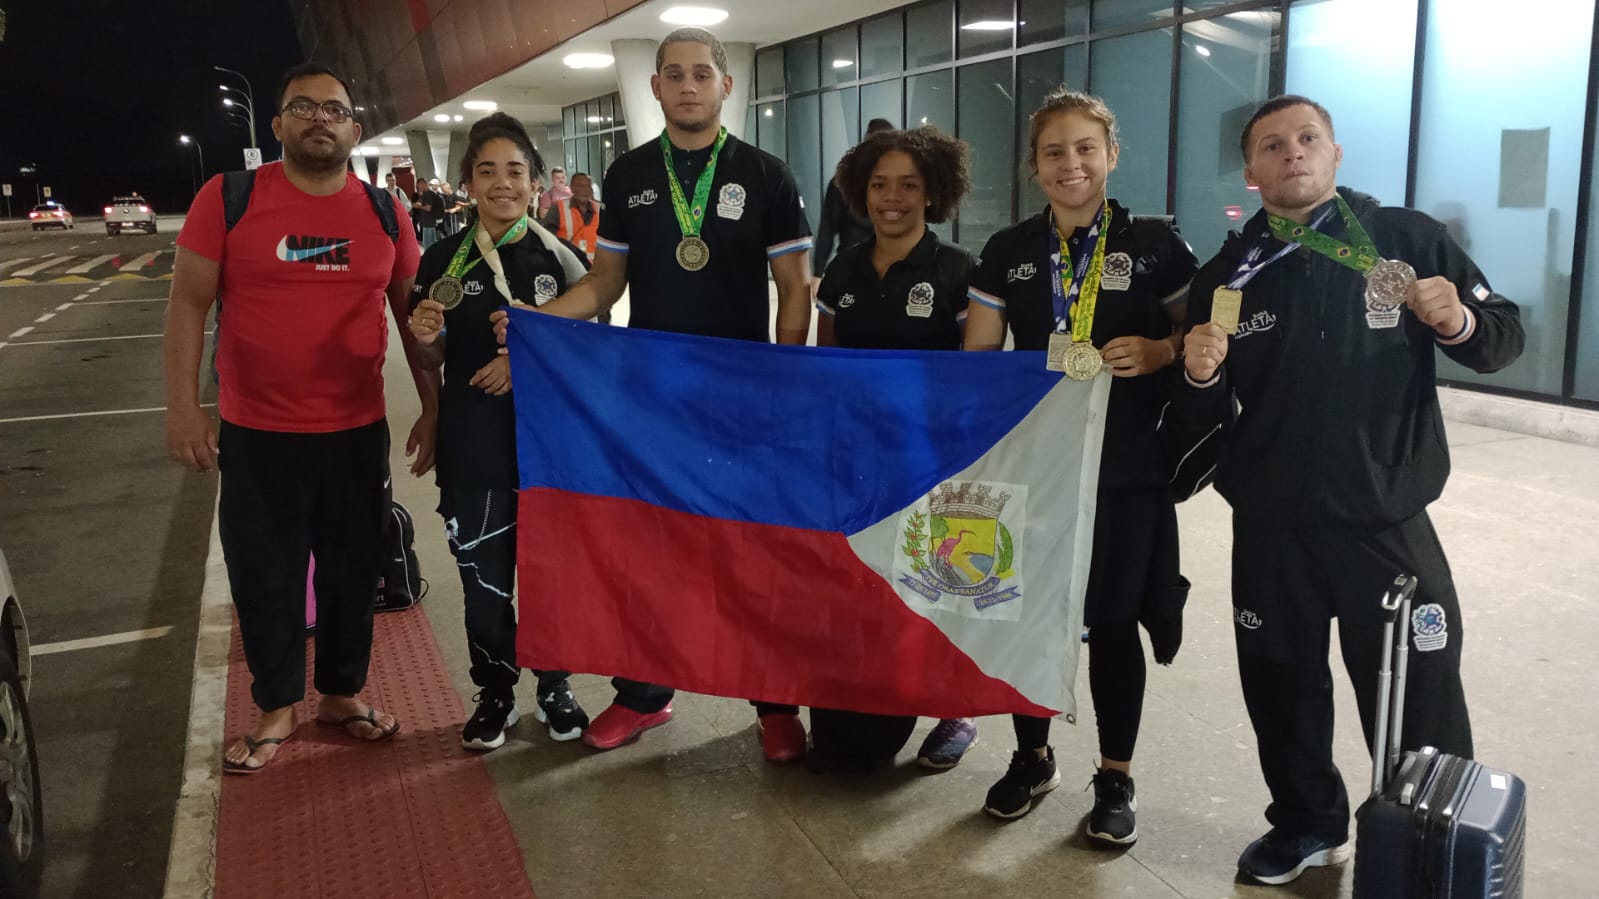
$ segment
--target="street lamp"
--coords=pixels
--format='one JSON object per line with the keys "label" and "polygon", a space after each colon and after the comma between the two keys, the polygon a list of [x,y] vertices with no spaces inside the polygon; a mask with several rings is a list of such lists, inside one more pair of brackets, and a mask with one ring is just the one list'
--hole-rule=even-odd
{"label": "street lamp", "polygon": [[[205,176],[205,169],[203,159],[203,149],[198,141],[186,134],[182,134],[179,139],[181,144],[186,145],[193,145],[197,152],[201,178],[203,180]],[[197,195],[198,189],[198,181],[195,184],[195,192]]]}
{"label": "street lamp", "polygon": [[230,97],[224,97],[222,101],[223,105],[231,110],[242,112],[246,119],[249,127],[250,143],[252,147],[257,147],[255,119],[255,112],[253,103],[247,95],[226,85],[219,85],[222,91],[240,94],[241,100],[235,100]]}
{"label": "street lamp", "polygon": [[224,67],[214,65],[212,69],[236,76],[243,82],[245,89],[245,95],[248,108],[247,112],[250,118],[251,132],[251,145],[253,149],[259,147],[256,141],[253,88],[250,81],[243,73]]}

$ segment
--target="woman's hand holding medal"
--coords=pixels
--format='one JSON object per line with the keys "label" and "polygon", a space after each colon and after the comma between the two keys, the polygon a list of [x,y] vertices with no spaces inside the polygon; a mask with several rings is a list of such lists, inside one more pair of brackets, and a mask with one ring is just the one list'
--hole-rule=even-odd
{"label": "woman's hand holding medal", "polygon": [[409,329],[420,345],[427,346],[432,345],[441,332],[443,327],[445,309],[438,301],[424,298],[412,312],[408,320]]}

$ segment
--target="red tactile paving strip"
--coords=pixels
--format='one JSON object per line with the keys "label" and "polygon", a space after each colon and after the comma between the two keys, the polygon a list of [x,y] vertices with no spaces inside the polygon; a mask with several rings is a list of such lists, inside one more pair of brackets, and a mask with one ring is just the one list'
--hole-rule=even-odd
{"label": "red tactile paving strip", "polygon": [[[337,899],[433,897],[533,898],[521,854],[483,762],[460,748],[458,729],[465,717],[422,610],[376,615],[372,660],[365,699],[399,718],[403,728],[392,741],[369,745],[313,721],[318,697],[310,683],[312,644],[308,641],[307,699],[296,709],[300,727],[263,773],[222,777],[214,899]],[[230,651],[226,717],[228,744],[253,726],[257,714],[249,695],[249,676],[235,619]]]}

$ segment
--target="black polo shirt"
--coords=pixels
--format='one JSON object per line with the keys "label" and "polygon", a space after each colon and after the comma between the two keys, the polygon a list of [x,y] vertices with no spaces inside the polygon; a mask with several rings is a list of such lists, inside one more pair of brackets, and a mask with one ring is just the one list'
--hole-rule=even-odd
{"label": "black polo shirt", "polygon": [[[1195,256],[1173,226],[1152,218],[1135,221],[1125,208],[1112,199],[1105,259],[1092,330],[1092,343],[1099,349],[1115,337],[1130,336],[1164,340],[1174,332],[1166,307],[1186,302],[1187,286],[1199,266]],[[994,235],[985,246],[969,292],[970,300],[1002,311],[1018,350],[1044,350],[1055,327],[1051,254],[1060,248],[1047,207],[1040,213]],[[1165,464],[1160,454],[1156,428],[1168,394],[1168,373],[1158,372],[1130,378],[1114,378],[1106,426],[1101,471],[1101,487],[1153,486],[1166,484]],[[1080,259],[1089,228],[1077,228],[1067,242],[1072,253]]]}
{"label": "black polo shirt", "polygon": [[[709,247],[709,263],[697,273],[682,269],[675,259],[681,232],[673,207],[667,170],[659,140],[653,140],[620,156],[606,174],[607,207],[598,229],[599,250],[626,253],[632,327],[758,341],[771,341],[767,270],[769,259],[810,249],[812,236],[792,173],[781,160],[729,134],[721,150],[700,236]],[[710,160],[710,147],[695,151],[673,150],[674,165],[686,198],[692,203],[695,182]]]}
{"label": "black polo shirt", "polygon": [[966,248],[943,241],[929,228],[907,257],[891,265],[880,280],[873,264],[875,237],[843,250],[830,262],[818,291],[817,311],[832,318],[836,345],[841,347],[869,349],[961,349],[966,312],[968,280],[977,263]]}
{"label": "black polo shirt", "polygon": [[[441,488],[463,490],[518,489],[513,393],[493,397],[469,383],[477,371],[498,356],[499,347],[488,317],[507,303],[494,285],[493,274],[487,263],[479,262],[461,277],[466,294],[459,306],[445,312],[444,364],[436,450],[437,482]],[[499,255],[511,290],[516,300],[538,306],[564,292],[568,285],[560,261],[530,232],[518,241],[499,248]],[[467,232],[440,239],[422,255],[410,304],[413,308],[426,297],[433,282],[442,276]],[[467,257],[470,262],[481,256],[474,246]]]}

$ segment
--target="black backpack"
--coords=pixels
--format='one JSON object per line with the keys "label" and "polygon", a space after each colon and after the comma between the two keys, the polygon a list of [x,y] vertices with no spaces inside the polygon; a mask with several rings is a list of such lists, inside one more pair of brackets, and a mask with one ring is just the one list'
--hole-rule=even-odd
{"label": "black backpack", "polygon": [[414,549],[415,531],[414,521],[406,508],[397,501],[392,501],[385,529],[385,543],[386,547],[384,569],[377,585],[374,612],[387,612],[408,609],[420,602],[428,591],[428,583],[421,575],[418,559]]}
{"label": "black backpack", "polygon": [[892,716],[816,708],[810,710],[812,746],[806,758],[806,767],[814,773],[868,774],[881,765],[891,765],[894,758],[909,740],[917,720],[916,716]]}

